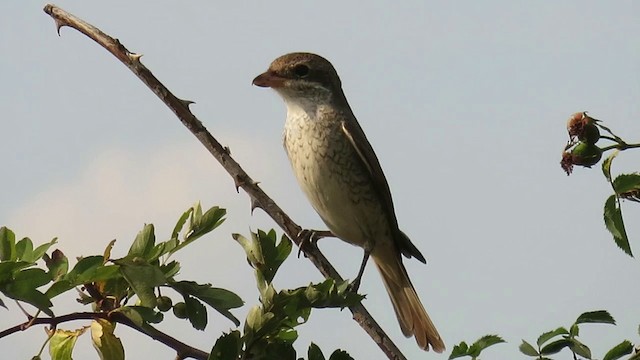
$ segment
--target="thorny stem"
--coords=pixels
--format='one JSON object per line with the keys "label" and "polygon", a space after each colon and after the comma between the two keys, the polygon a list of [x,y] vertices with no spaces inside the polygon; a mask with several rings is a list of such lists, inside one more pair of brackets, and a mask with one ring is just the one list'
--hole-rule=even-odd
{"label": "thorny stem", "polygon": [[[76,17],[53,5],[47,4],[43,10],[55,20],[58,30],[65,25],[77,30],[96,42],[108,51],[124,64],[164,102],[176,115],[179,119],[193,134],[231,176],[235,183],[236,189],[241,188],[248,194],[251,200],[251,208],[260,207],[271,217],[297,245],[300,241],[297,237],[302,228],[294,222],[258,185],[231,156],[229,149],[223,146],[215,139],[198,118],[189,109],[189,105],[193,102],[178,98],[155,77],[140,61],[141,55],[128,51],[120,41],[111,37],[92,25]],[[389,359],[397,359],[402,360],[406,358],[361,303],[349,307],[354,319],[376,343]],[[326,278],[332,278],[338,281],[344,280],[318,249],[314,245],[302,250],[308,258]]]}

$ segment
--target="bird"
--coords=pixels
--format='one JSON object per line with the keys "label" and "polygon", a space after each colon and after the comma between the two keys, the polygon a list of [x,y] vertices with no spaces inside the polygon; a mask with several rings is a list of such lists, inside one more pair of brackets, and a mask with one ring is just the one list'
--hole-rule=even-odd
{"label": "bird", "polygon": [[267,71],[254,78],[252,85],[274,89],[282,98],[287,110],[283,138],[283,143],[297,181],[311,204],[333,235],[346,242],[364,248],[364,257],[354,283],[357,290],[368,259],[372,259],[380,274],[391,301],[402,332],[407,337],[413,336],[421,349],[426,350],[430,348],[439,353],[445,350],[444,342],[421,302],[402,262],[402,255],[426,263],[425,258],[411,241],[399,228],[388,183],[372,146],[366,137],[351,108],[342,89],[340,77],[332,64],[320,55],[304,52],[284,54],[272,61]]}

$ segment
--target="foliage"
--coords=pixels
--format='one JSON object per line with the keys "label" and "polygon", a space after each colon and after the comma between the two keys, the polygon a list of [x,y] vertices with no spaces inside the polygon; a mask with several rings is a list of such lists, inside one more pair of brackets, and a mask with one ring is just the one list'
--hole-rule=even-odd
{"label": "foliage", "polygon": [[[180,216],[168,240],[157,243],[153,224],[145,225],[135,238],[125,258],[111,259],[114,240],[108,244],[102,254],[79,258],[70,271],[69,260],[60,249],[49,251],[56,243],[56,239],[34,248],[32,241],[26,237],[16,242],[14,232],[5,227],[0,228],[0,293],[7,298],[36,307],[38,312],[28,317],[33,323],[41,312],[57,320],[51,299],[68,291],[79,292],[79,303],[92,306],[91,324],[75,330],[59,329],[57,321],[49,320],[53,326],[35,358],[39,358],[46,344],[53,359],[70,359],[77,339],[89,330],[93,344],[101,359],[124,359],[125,351],[121,341],[115,334],[117,322],[128,322],[142,332],[150,331],[151,325],[162,322],[166,312],[172,309],[176,317],[190,322],[194,329],[205,330],[208,320],[208,309],[212,309],[238,326],[242,323],[230,311],[244,304],[240,297],[228,290],[177,278],[182,265],[171,257],[185,247],[222,224],[226,211],[215,206],[204,212],[199,204],[195,204]],[[216,341],[208,359],[236,359],[240,358],[265,359],[273,358],[277,354],[280,359],[297,359],[292,345],[297,337],[296,327],[306,322],[313,308],[334,307],[342,308],[359,302],[362,297],[347,290],[348,284],[330,280],[294,289],[277,291],[271,283],[278,269],[292,250],[291,240],[283,236],[277,244],[274,230],[267,232],[252,233],[250,239],[237,234],[233,236],[246,251],[248,261],[254,269],[260,297],[260,304],[253,307],[245,320],[242,333],[237,330],[224,334]],[[321,351],[313,343],[309,349],[309,359],[324,359]],[[328,359],[351,359],[346,353],[337,350]],[[0,296],[0,305],[6,308],[4,301]],[[181,300],[173,303],[176,296]]]}
{"label": "foliage", "polygon": [[[568,175],[572,173],[574,165],[590,167],[599,162],[604,152],[614,150],[602,163],[602,169],[605,179],[612,186],[614,193],[605,200],[604,213],[604,220],[606,228],[612,235],[616,245],[629,256],[633,256],[622,214],[621,199],[640,203],[640,173],[624,173],[613,177],[611,173],[611,166],[613,161],[618,155],[620,151],[640,147],[640,144],[629,144],[620,137],[613,133],[611,129],[603,125],[601,121],[588,116],[586,112],[580,112],[572,115],[568,121],[567,128],[569,135],[569,140],[563,153],[561,165]],[[600,139],[612,142],[614,144],[600,148],[596,144]],[[601,135],[601,131],[606,133],[609,135]]]}
{"label": "foliage", "polygon": [[[542,334],[538,337],[535,346],[523,339],[519,347],[520,353],[538,360],[553,360],[551,356],[567,348],[572,354],[572,358],[577,360],[579,356],[584,359],[593,359],[590,348],[578,339],[580,331],[580,324],[608,324],[615,325],[615,319],[606,311],[601,310],[582,313],[570,327],[560,327]],[[474,360],[478,359],[483,350],[496,344],[506,342],[501,338],[495,335],[486,335],[478,340],[469,347],[464,341],[454,347],[449,359],[453,359],[467,356]],[[640,360],[640,349],[634,347],[630,341],[625,340],[610,349],[601,359],[606,360],[617,360],[629,355],[625,360]]]}

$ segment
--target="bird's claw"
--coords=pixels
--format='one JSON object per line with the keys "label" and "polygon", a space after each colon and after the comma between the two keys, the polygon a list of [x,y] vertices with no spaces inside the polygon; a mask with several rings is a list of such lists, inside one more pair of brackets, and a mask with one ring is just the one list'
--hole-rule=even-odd
{"label": "bird's claw", "polygon": [[326,231],[322,231],[307,229],[303,229],[297,234],[297,238],[299,241],[299,248],[297,256],[299,258],[303,250],[309,246],[316,247],[317,241],[324,237],[333,236],[332,232]]}

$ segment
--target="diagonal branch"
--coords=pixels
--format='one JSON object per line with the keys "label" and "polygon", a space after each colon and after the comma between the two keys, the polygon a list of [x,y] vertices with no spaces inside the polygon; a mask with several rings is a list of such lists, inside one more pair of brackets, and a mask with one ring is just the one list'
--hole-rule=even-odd
{"label": "diagonal branch", "polygon": [[[68,26],[77,30],[96,42],[112,54],[126,66],[162,100],[176,115],[179,119],[196,137],[202,144],[233,178],[237,189],[242,188],[251,198],[252,207],[261,207],[296,244],[300,245],[300,240],[298,236],[302,228],[293,221],[258,185],[241,167],[230,155],[229,150],[221,145],[207,130],[202,123],[189,109],[190,101],[179,99],[168,90],[140,61],[141,55],[128,51],[118,40],[109,36],[90,24],[66,12],[60,8],[50,4],[45,6],[44,11],[54,19],[59,33],[61,27]],[[350,307],[354,320],[367,332],[389,359],[406,359],[397,347],[373,318],[361,303]],[[326,278],[332,278],[341,282],[342,278],[316,246],[304,246],[303,252]]]}

